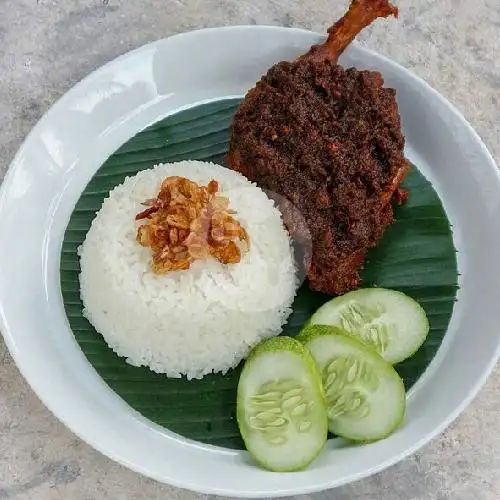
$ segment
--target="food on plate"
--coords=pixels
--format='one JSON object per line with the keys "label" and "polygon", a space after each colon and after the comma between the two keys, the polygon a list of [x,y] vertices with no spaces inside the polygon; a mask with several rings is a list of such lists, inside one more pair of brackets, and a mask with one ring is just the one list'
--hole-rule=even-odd
{"label": "food on plate", "polygon": [[240,262],[243,252],[248,251],[248,236],[245,230],[234,217],[234,212],[230,210],[228,198],[217,194],[218,182],[212,179],[206,187],[180,176],[170,176],[162,181],[159,192],[155,197],[143,203],[148,207],[135,216],[135,220],[146,220],[137,229],[137,240],[141,245],[152,249],[152,270],[159,275],[171,271],[188,269],[195,260],[214,257],[224,264],[235,264]]}
{"label": "food on plate", "polygon": [[387,437],[395,431],[403,422],[406,406],[406,397],[404,384],[392,365],[383,360],[377,353],[360,342],[345,334],[339,328],[323,326],[309,326],[297,337],[311,352],[321,374],[326,400],[330,432],[353,441],[366,442],[379,440]]}
{"label": "food on plate", "polygon": [[399,363],[412,356],[424,344],[429,332],[429,322],[425,312],[420,304],[402,292],[380,288],[366,288],[357,290],[335,298],[326,303],[315,312],[308,323],[312,324],[340,326],[349,335],[356,338],[375,350],[387,361],[393,364]]}
{"label": "food on plate", "polygon": [[237,418],[241,434],[250,453],[261,466],[272,471],[287,472],[301,470],[308,466],[318,455],[326,442],[328,429],[326,409],[321,386],[321,379],[310,353],[301,343],[289,337],[279,337],[265,341],[254,349],[246,361],[239,380],[237,398]]}
{"label": "food on plate", "polygon": [[[237,417],[239,428],[247,449],[259,464],[272,471],[296,471],[306,468],[320,452],[326,439],[325,421],[333,434],[355,442],[372,442],[386,438],[398,429],[403,422],[406,410],[406,393],[404,383],[392,365],[377,352],[380,346],[375,342],[366,342],[358,332],[366,328],[364,321],[371,307],[379,314],[383,308],[383,325],[398,323],[405,314],[411,316],[415,312],[412,300],[401,293],[382,289],[368,289],[346,294],[360,294],[363,298],[368,297],[368,303],[351,299],[338,306],[332,301],[318,310],[296,338],[281,337],[265,340],[253,349],[246,361],[238,383],[237,404]],[[312,319],[326,311],[327,315],[333,311],[338,316],[346,313],[346,324],[351,330],[347,331],[342,320],[333,325],[313,323]]]}
{"label": "food on plate", "polygon": [[[230,169],[210,163],[187,161],[158,165],[128,178],[108,194],[80,248],[80,292],[85,316],[114,351],[131,363],[174,378],[197,379],[211,373],[225,373],[247,358],[239,376],[236,398],[236,420],[247,450],[261,466],[270,471],[287,472],[303,470],[320,454],[330,432],[355,442],[369,442],[387,438],[402,424],[406,410],[406,387],[393,366],[413,355],[423,344],[430,330],[424,308],[403,293],[383,288],[356,289],[361,283],[360,271],[368,249],[376,245],[393,219],[393,205],[405,202],[407,194],[400,186],[408,169],[394,89],[386,88],[379,72],[341,68],[337,59],[359,31],[377,18],[397,15],[397,9],[387,0],[352,0],[348,13],[331,28],[327,39],[293,62],[281,62],[271,68],[241,104],[232,123],[229,156]],[[300,303],[288,324],[303,267],[307,272],[310,289],[337,296],[320,307],[304,324]],[[225,405],[235,403],[227,383],[223,400],[208,407],[222,406],[225,425],[236,424]],[[284,335],[303,328],[296,339]],[[215,392],[210,379],[210,399]]]}
{"label": "food on plate", "polygon": [[[127,179],[111,191],[95,217],[80,250],[80,290],[85,316],[115,352],[134,366],[147,366],[153,371],[175,377],[199,378],[208,373],[225,372],[239,363],[255,345],[264,339],[279,335],[290,313],[297,286],[294,258],[289,236],[284,226],[280,213],[265,193],[238,173],[218,165],[194,161],[185,161],[172,164],[161,164]],[[187,269],[157,274],[151,267],[151,248],[142,245],[136,240],[138,228],[144,224],[144,219],[135,220],[143,202],[156,197],[163,181],[174,176],[183,177],[199,185],[208,185],[215,178],[218,182],[219,196],[228,200],[240,227],[237,234],[245,234],[251,243],[237,264],[224,264],[216,257],[193,260]]]}
{"label": "food on plate", "polygon": [[[353,0],[347,14],[330,28],[327,40],[293,62],[281,62],[272,67],[246,96],[233,119],[228,160],[231,168],[241,173],[264,189],[277,193],[290,201],[304,218],[312,237],[312,260],[307,272],[311,289],[334,295],[340,294],[355,288],[360,284],[359,270],[363,263],[368,248],[375,246],[393,220],[393,203],[403,203],[407,194],[399,187],[410,165],[404,155],[405,140],[402,132],[394,89],[385,87],[382,75],[377,72],[343,67],[337,64],[339,56],[360,31],[378,17],[397,16],[398,10],[387,0]],[[295,220],[294,214],[284,211],[284,219],[293,239],[301,241],[302,223]]]}

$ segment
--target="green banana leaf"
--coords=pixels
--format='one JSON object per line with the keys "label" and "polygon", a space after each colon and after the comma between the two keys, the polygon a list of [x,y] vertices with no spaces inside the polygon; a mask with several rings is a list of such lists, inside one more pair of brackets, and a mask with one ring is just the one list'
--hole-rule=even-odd
{"label": "green banana leaf", "polygon": [[[224,164],[229,140],[229,125],[240,100],[231,99],[198,106],[168,117],[136,135],[111,156],[90,181],[75,208],[66,230],[61,257],[60,277],[62,294],[67,315],[76,340],[90,363],[109,386],[132,407],[151,420],[190,439],[231,448],[243,448],[235,417],[236,391],[240,367],[224,375],[209,375],[200,380],[171,379],[142,368],[132,367],[110,349],[101,336],[82,315],[83,306],[80,298],[78,274],[80,269],[77,248],[82,243],[93,219],[109,190],[123,181],[125,177],[160,162],[172,162],[186,159],[211,161]],[[387,231],[378,247],[370,252],[363,271],[363,286],[376,285],[403,291],[421,303],[428,315],[431,329],[428,339],[415,356],[396,367],[408,389],[417,381],[434,357],[442,341],[451,317],[457,290],[457,263],[450,225],[437,193],[415,166],[404,183],[412,192],[408,203],[396,209],[396,222]],[[283,331],[284,335],[296,335],[310,315],[330,297],[310,291],[306,282],[300,289],[294,304],[294,311]]]}

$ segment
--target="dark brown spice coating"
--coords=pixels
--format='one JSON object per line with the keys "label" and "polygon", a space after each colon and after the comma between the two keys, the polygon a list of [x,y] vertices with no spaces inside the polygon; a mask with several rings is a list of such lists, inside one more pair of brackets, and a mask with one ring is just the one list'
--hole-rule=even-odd
{"label": "dark brown spice coating", "polygon": [[[391,200],[404,201],[404,195],[398,187],[406,172],[408,163],[403,154],[404,144],[394,89],[383,87],[383,77],[377,72],[343,68],[331,60],[310,57],[275,65],[248,94],[237,112],[232,126],[229,159],[230,166],[261,186],[286,198],[293,203],[305,219],[312,238],[312,262],[308,272],[311,289],[335,295],[346,292],[360,284],[359,269],[363,263],[368,248],[375,245],[393,219]],[[303,234],[292,214],[285,214],[285,222],[292,236],[298,240]]]}

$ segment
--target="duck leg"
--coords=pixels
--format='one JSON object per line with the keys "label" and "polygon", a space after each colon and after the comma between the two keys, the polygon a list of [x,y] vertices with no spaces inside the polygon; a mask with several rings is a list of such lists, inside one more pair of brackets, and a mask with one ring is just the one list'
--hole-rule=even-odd
{"label": "duck leg", "polygon": [[384,18],[392,15],[398,18],[398,8],[393,5],[387,0],[352,0],[349,8],[345,15],[332,26],[328,30],[328,37],[324,44],[314,46],[305,54],[300,58],[309,58],[319,60],[327,59],[336,63],[341,54],[362,30],[378,18]]}

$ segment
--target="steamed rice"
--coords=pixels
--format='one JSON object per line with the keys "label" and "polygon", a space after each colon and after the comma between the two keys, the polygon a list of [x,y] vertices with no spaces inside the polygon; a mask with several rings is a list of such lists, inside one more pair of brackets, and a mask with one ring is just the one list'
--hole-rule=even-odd
{"label": "steamed rice", "polygon": [[[263,191],[240,174],[217,165],[193,161],[162,165],[140,172],[112,190],[95,218],[80,250],[81,275],[80,280],[84,314],[115,352],[134,366],[147,366],[153,371],[175,377],[199,378],[211,372],[225,372],[238,364],[259,341],[279,334],[290,313],[297,286],[294,261],[290,241],[279,212]],[[163,178],[174,175],[183,176],[205,186],[213,178],[219,182],[221,195],[229,197],[231,208],[237,211],[237,218],[250,235],[250,249],[238,264],[224,265],[214,259],[194,262],[189,270],[172,272],[158,276],[150,270],[151,250],[137,244],[135,216],[142,208],[142,201],[155,197]]]}

